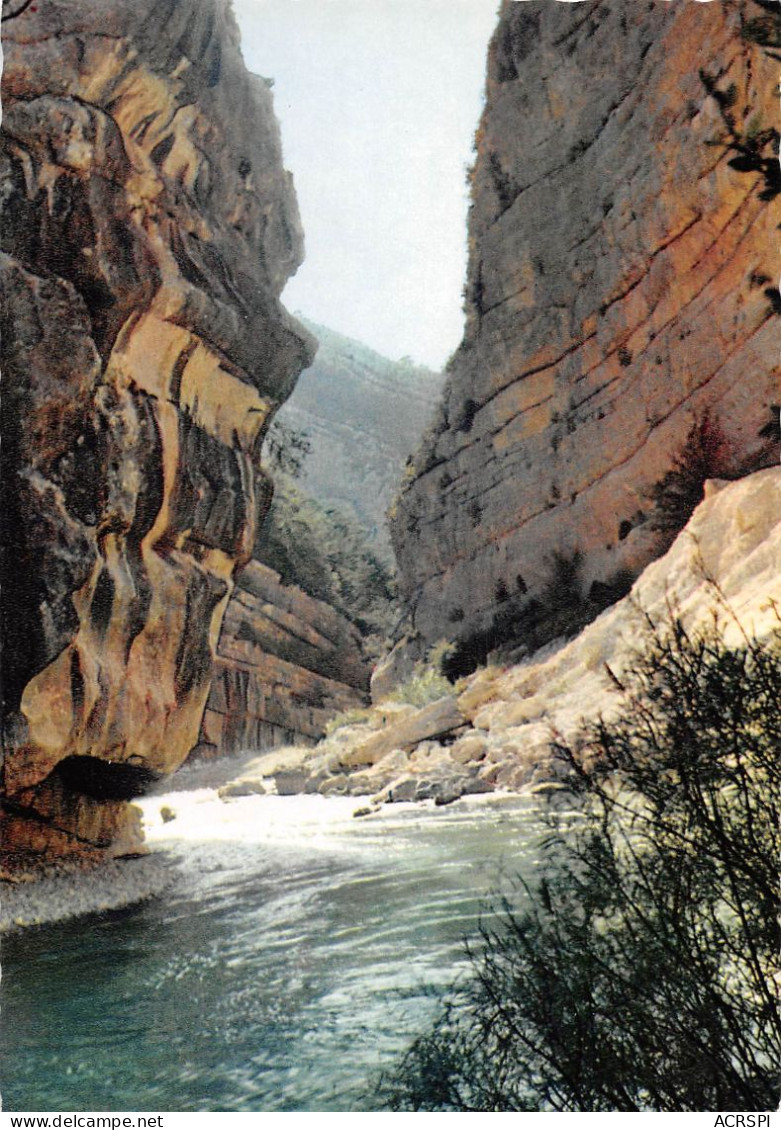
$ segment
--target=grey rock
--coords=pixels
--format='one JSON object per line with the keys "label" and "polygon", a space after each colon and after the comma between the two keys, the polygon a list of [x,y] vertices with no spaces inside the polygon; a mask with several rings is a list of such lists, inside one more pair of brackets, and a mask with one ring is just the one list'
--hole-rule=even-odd
{"label": "grey rock", "polygon": [[464,790],[458,787],[454,787],[449,789],[443,789],[437,792],[434,797],[435,806],[440,807],[449,805],[460,799],[464,794]]}
{"label": "grey rock", "polygon": [[349,777],[345,774],[341,774],[326,778],[318,787],[317,792],[321,795],[325,796],[332,795],[342,795],[349,794]]}
{"label": "grey rock", "polygon": [[300,794],[304,792],[308,779],[308,774],[304,771],[289,770],[278,773],[274,775],[274,780],[276,787],[277,794],[281,796],[288,796]]}
{"label": "grey rock", "polygon": [[217,792],[220,799],[225,800],[255,795],[266,795],[268,790],[262,781],[256,780],[237,780],[226,784],[218,788]]}
{"label": "grey rock", "polygon": [[352,814],[354,818],[364,818],[376,814],[379,810],[379,806],[374,804],[363,806],[356,809]]}
{"label": "grey rock", "polygon": [[473,777],[465,780],[463,786],[463,795],[478,795],[494,791],[490,781],[479,777]]}
{"label": "grey rock", "polygon": [[383,729],[341,755],[343,765],[349,766],[372,765],[395,749],[410,750],[425,740],[441,736],[463,725],[464,718],[459,709],[457,701],[454,696],[446,696],[396,722],[392,722]]}
{"label": "grey rock", "polygon": [[485,738],[474,733],[470,733],[459,739],[448,748],[451,759],[459,764],[465,765],[470,762],[480,762],[486,757],[487,742]]}
{"label": "grey rock", "polygon": [[392,803],[410,801],[420,799],[417,795],[420,783],[415,777],[406,777],[393,782],[385,791],[385,802]]}

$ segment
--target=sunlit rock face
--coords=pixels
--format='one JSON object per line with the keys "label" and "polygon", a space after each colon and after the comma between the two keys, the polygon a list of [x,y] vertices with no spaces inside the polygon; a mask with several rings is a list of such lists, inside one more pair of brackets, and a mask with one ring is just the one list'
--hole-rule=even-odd
{"label": "sunlit rock face", "polygon": [[671,543],[655,522],[653,493],[693,431],[706,438],[708,475],[735,476],[778,460],[777,297],[772,193],[779,177],[771,151],[778,64],[750,33],[768,14],[756,3],[556,3],[504,3],[489,53],[486,106],[476,139],[464,340],[450,367],[439,417],[417,454],[413,478],[403,485],[392,530],[404,598],[423,641],[456,640],[472,666],[506,638],[523,639],[525,624],[533,624],[536,644],[545,637],[545,617],[558,583],[552,628],[560,627],[566,607],[588,601],[595,610],[621,595],[645,565]]}
{"label": "sunlit rock face", "polygon": [[278,294],[302,258],[302,236],[291,179],[284,169],[268,83],[246,72],[228,0],[39,1],[3,24],[2,257],[4,598],[5,791],[9,807],[3,845],[12,863],[25,854],[97,856],[133,847],[124,799],[156,776],[175,770],[196,742],[211,679],[213,655],[236,568],[248,559],[271,488],[258,459],[265,426],[313,354],[312,338],[281,307]]}
{"label": "sunlit rock face", "polygon": [[626,696],[616,693],[617,686],[630,684],[642,660],[652,653],[658,641],[669,638],[675,620],[694,638],[719,638],[727,647],[739,650],[757,639],[770,646],[780,627],[781,585],[778,563],[781,553],[781,466],[750,474],[737,482],[708,481],[704,499],[665,555],[647,566],[627,596],[602,613],[573,640],[543,649],[528,661],[507,668],[489,667],[473,675],[459,699],[459,707],[488,747],[486,777],[500,786],[521,788],[536,780],[548,780],[555,769],[552,734],[573,744],[585,727],[600,718],[609,720],[626,711]]}
{"label": "sunlit rock face", "polygon": [[461,679],[434,701],[421,706],[376,695],[373,707],[344,720],[315,750],[287,749],[242,763],[238,776],[219,791],[224,799],[277,789],[372,798],[356,812],[365,816],[378,804],[425,799],[444,806],[459,798],[497,789],[547,791],[560,789],[570,770],[556,753],[557,742],[576,746],[587,727],[627,715],[627,695],[644,663],[679,631],[712,647],[715,639],[738,651],[759,641],[770,648],[781,627],[781,465],[757,471],[734,482],[711,480],[705,484],[704,498],[665,555],[648,565],[625,597],[610,606],[572,640],[553,642],[517,664],[493,663]]}

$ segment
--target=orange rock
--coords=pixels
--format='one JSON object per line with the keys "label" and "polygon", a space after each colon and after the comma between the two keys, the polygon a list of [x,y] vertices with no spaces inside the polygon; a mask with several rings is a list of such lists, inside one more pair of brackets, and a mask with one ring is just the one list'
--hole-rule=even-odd
{"label": "orange rock", "polygon": [[0,271],[4,316],[4,523],[9,549],[4,575],[5,790],[12,814],[5,843],[12,857],[109,854],[129,836],[125,797],[178,766],[195,744],[211,685],[214,654],[236,567],[248,560],[271,492],[258,458],[263,428],[314,352],[311,336],[280,305],[279,294],[303,255],[301,230],[289,175],[284,169],[269,88],[245,70],[230,7],[215,0],[181,0],[173,14],[148,0],[135,4],[89,0],[75,8],[43,0],[4,26],[3,141],[8,203]]}
{"label": "orange rock", "polygon": [[[765,49],[740,35],[752,4],[602,5],[585,13],[582,5],[505,1],[489,52],[486,104],[478,135],[470,219],[465,338],[449,369],[440,415],[415,458],[415,475],[403,483],[392,523],[402,594],[425,646],[445,636],[458,643],[465,670],[508,641],[536,646],[565,627],[564,604],[571,606],[570,630],[617,596],[670,542],[654,528],[652,495],[694,428],[708,418],[724,439],[705,473],[733,477],[777,461],[778,335],[773,310],[777,305],[771,139],[762,132],[775,121],[776,64]],[[762,139],[754,169],[736,168],[734,159],[748,136]],[[576,584],[552,600],[560,561],[577,562]]]}

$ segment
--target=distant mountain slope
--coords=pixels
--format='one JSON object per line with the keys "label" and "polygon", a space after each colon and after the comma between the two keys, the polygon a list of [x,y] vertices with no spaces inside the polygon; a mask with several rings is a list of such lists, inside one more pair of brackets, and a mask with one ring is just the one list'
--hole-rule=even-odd
{"label": "distant mountain slope", "polygon": [[385,514],[397,490],[407,457],[415,450],[429,421],[444,378],[441,374],[408,362],[394,362],[365,346],[326,327],[301,319],[321,344],[313,365],[301,375],[293,394],[278,415],[278,420],[287,427],[308,433],[312,452],[305,458],[299,482],[301,488],[325,505],[337,505],[353,515],[366,531],[373,549],[387,559],[391,557],[389,537],[385,525]]}

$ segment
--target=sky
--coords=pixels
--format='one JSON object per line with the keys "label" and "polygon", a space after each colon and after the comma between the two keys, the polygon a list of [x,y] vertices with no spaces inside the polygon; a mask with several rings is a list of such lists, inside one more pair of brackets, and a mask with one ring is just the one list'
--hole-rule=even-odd
{"label": "sky", "polygon": [[466,266],[467,170],[473,159],[472,141],[482,107],[487,44],[495,25],[499,0],[232,0],[242,34],[242,49],[248,69],[274,80],[275,109],[281,124],[285,166],[293,173],[305,234],[306,260],[282,295],[287,308],[361,341],[394,360],[408,355],[416,362],[440,369],[458,344],[463,331],[462,292]]}

